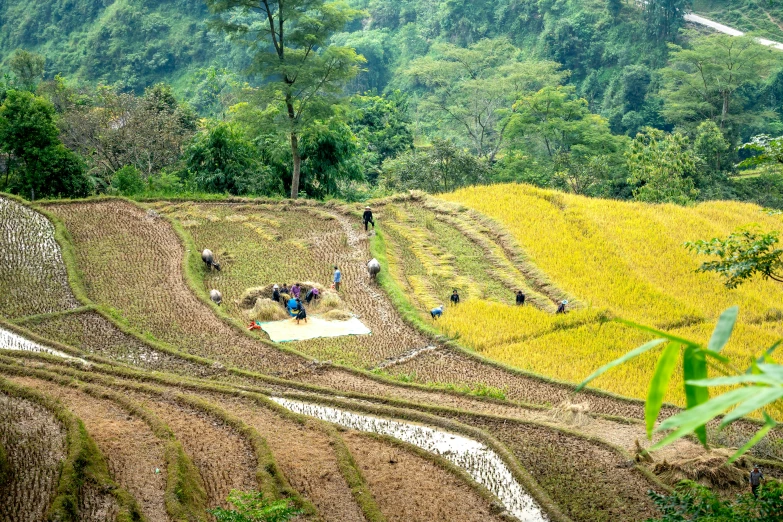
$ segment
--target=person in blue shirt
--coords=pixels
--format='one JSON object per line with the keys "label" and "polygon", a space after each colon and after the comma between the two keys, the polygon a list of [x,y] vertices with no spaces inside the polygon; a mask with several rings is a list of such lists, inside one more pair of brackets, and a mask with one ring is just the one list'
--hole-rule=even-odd
{"label": "person in blue shirt", "polygon": [[443,313],[443,305],[440,305],[436,308],[432,309],[430,313],[433,320],[434,320],[441,317]]}
{"label": "person in blue shirt", "polygon": [[299,303],[297,299],[292,297],[288,300],[287,304],[287,308],[289,313],[292,317],[295,317],[298,313],[300,308]]}
{"label": "person in blue shirt", "polygon": [[336,264],[334,267],[333,283],[334,283],[335,290],[339,292],[342,277],[341,272]]}

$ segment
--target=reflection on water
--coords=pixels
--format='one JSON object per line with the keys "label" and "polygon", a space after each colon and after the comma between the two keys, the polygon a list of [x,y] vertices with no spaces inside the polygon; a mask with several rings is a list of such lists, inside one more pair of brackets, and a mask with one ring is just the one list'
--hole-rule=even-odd
{"label": "reflection on water", "polygon": [[358,414],[330,407],[282,398],[271,398],[277,403],[297,413],[314,417],[355,430],[386,435],[414,445],[425,450],[439,455],[466,471],[475,481],[481,484],[495,495],[509,512],[521,521],[544,521],[548,519],[534,499],[527,493],[515,479],[501,458],[492,450],[480,442],[462,436],[426,426]]}

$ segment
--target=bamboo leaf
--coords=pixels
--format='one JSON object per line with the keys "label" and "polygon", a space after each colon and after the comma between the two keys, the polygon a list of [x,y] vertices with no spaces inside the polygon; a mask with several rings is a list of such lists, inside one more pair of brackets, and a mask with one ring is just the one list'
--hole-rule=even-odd
{"label": "bamboo leaf", "polygon": [[741,375],[729,376],[687,381],[686,384],[699,387],[707,387],[726,386],[740,384],[755,384],[757,383],[775,386],[783,384],[781,380],[766,374],[743,374]]}
{"label": "bamboo leaf", "polygon": [[753,387],[743,387],[726,392],[711,399],[705,403],[692,409],[685,410],[674,416],[665,419],[658,427],[655,431],[660,431],[674,429],[689,425],[691,430],[700,424],[704,424],[729,408],[753,396],[758,390]]}
{"label": "bamboo leaf", "polygon": [[768,404],[783,397],[783,387],[765,388],[756,387],[757,393],[750,398],[740,404],[726,416],[721,424],[722,427],[747,414],[762,408]]}
{"label": "bamboo leaf", "polygon": [[623,319],[615,319],[620,323],[661,337],[667,340],[678,343],[684,346],[699,346],[699,343],[692,341],[646,326]]}
{"label": "bamboo leaf", "polygon": [[695,408],[686,410],[663,421],[656,430],[657,432],[666,430],[675,429],[671,433],[651,447],[650,451],[656,450],[690,433],[696,428],[705,424],[732,406],[749,398],[758,391],[753,387],[743,387],[720,395]]}
{"label": "bamboo leaf", "polygon": [[731,456],[727,462],[727,464],[731,464],[739,458],[765,437],[770,430],[776,426],[776,422],[767,416],[767,421],[763,427],[741,448],[736,453]]}
{"label": "bamboo leaf", "polygon": [[[706,358],[702,349],[690,346],[685,349],[683,357],[683,374],[687,408],[690,409],[705,403],[709,398],[709,393],[707,387],[695,386],[688,382],[692,380],[705,379],[707,376],[707,369]],[[698,427],[694,430],[701,443],[706,446],[707,442],[706,427],[703,425]]]}
{"label": "bamboo leaf", "polygon": [[590,382],[607,371],[628,361],[636,357],[665,342],[665,339],[657,339],[644,344],[619,358],[614,360],[599,368],[578,385],[576,389],[577,392],[581,390]]}
{"label": "bamboo leaf", "polygon": [[718,321],[708,344],[708,350],[716,353],[721,351],[729,340],[735,325],[739,310],[739,306],[733,306],[722,313]]}
{"label": "bamboo leaf", "polygon": [[715,352],[707,350],[704,351],[704,356],[712,358],[722,363],[726,364],[730,363],[730,359],[727,357]]}
{"label": "bamboo leaf", "polygon": [[645,418],[648,437],[651,437],[654,425],[660,411],[665,393],[677,362],[681,345],[678,343],[674,342],[669,344],[661,355],[656,365],[655,371],[649,385],[647,399],[645,403]]}

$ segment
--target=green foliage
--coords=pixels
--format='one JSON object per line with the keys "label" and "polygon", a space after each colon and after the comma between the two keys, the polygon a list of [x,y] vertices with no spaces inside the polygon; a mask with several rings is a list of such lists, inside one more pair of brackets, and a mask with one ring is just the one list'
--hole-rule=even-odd
{"label": "green foliage", "polygon": [[627,165],[630,175],[628,182],[635,187],[634,198],[640,201],[659,203],[667,202],[681,204],[685,204],[693,200],[699,192],[695,188],[693,177],[699,159],[689,147],[687,137],[678,132],[670,134],[651,128],[645,128],[632,142],[626,154]]}
{"label": "green foliage", "polygon": [[0,152],[7,154],[5,178],[2,185],[4,190],[29,195],[33,199],[37,197],[79,197],[88,195],[92,188],[84,173],[84,166],[80,158],[60,143],[54,117],[54,106],[44,99],[26,91],[10,90],[0,109]]}
{"label": "green foliage", "polygon": [[[779,341],[769,348],[743,372],[733,367],[728,359],[719,353],[727,343],[733,331],[739,311],[737,307],[732,307],[722,313],[706,348],[696,342],[626,321],[621,322],[661,337],[598,369],[579,385],[578,390],[603,373],[664,343],[668,343],[657,363],[655,373],[650,383],[650,390],[645,406],[645,418],[650,439],[661,407],[661,399],[667,388],[670,375],[681,351],[683,358],[683,384],[687,400],[687,409],[662,421],[654,431],[667,433],[649,449],[654,451],[694,432],[703,444],[707,443],[705,425],[722,415],[721,429],[750,413],[760,411],[765,421],[761,429],[728,460],[729,465],[748,451],[765,437],[778,424],[766,411],[773,408],[779,410],[783,396],[783,367],[770,359],[773,353],[783,341]],[[707,377],[707,359],[718,367],[718,371],[725,376],[712,378]],[[709,387],[723,392],[710,398],[708,391]]]}
{"label": "green foliage", "polygon": [[750,142],[746,143],[739,150],[746,150],[757,153],[739,164],[740,167],[756,166],[761,164],[770,163],[776,163],[783,164],[783,136],[773,138],[768,135],[762,134],[753,137]]}
{"label": "green foliage", "polygon": [[759,275],[765,279],[771,279],[778,282],[783,282],[783,248],[777,248],[779,241],[779,231],[763,232],[755,227],[748,228],[734,232],[725,239],[715,238],[708,241],[701,240],[684,244],[689,250],[702,255],[715,256],[719,259],[702,263],[697,271],[704,272],[715,272],[726,278],[724,283],[727,288],[732,289],[749,280]]}
{"label": "green foliage", "polygon": [[682,522],[690,520],[700,520],[714,522],[771,522],[779,520],[783,517],[783,484],[776,481],[769,481],[759,487],[757,500],[749,493],[740,495],[733,501],[722,498],[703,485],[690,481],[683,481],[676,486],[675,491],[669,494],[663,494],[652,491],[649,494],[662,516],[648,522]]}
{"label": "green foliage", "polygon": [[284,499],[273,501],[267,500],[261,492],[241,492],[237,490],[232,490],[227,500],[235,509],[214,508],[208,512],[219,522],[283,522],[292,518],[300,513],[297,509],[291,507],[289,501]]}
{"label": "green foliage", "polygon": [[408,105],[404,95],[399,91],[395,91],[389,95],[377,96],[369,94],[365,95],[356,95],[351,98],[351,112],[349,124],[359,141],[362,152],[361,165],[369,182],[376,182],[383,162],[413,148],[413,135],[409,127],[410,123],[407,114]]}
{"label": "green foliage", "polygon": [[754,116],[760,116],[759,112],[742,108],[747,102],[748,88],[760,83],[762,79],[769,71],[774,59],[774,50],[760,44],[750,37],[738,37],[721,34],[701,36],[691,33],[688,48],[671,46],[669,66],[662,70],[664,85],[662,92],[665,101],[663,114],[668,120],[676,124],[698,123],[706,119],[714,121],[723,132],[732,131],[736,133],[740,126],[750,123]]}
{"label": "green foliage", "polygon": [[316,121],[301,135],[300,150],[302,161],[302,184],[305,192],[313,197],[322,198],[329,196],[338,196],[340,192],[340,186],[347,182],[363,180],[361,166],[358,161],[358,141],[347,124],[336,118],[332,118],[326,122]]}
{"label": "green foliage", "polygon": [[642,11],[648,35],[655,40],[659,42],[668,40],[684,25],[683,14],[691,7],[691,0],[647,0],[642,5]]}
{"label": "green foliage", "polygon": [[483,39],[465,48],[450,44],[436,44],[429,56],[412,62],[406,72],[415,84],[425,87],[428,91],[419,107],[436,126],[439,134],[455,138],[458,144],[469,147],[473,153],[492,162],[504,143],[505,135],[511,116],[522,107],[516,103],[522,96],[546,87],[556,85],[568,76],[553,62],[524,61],[520,50],[516,48],[505,38]]}
{"label": "green foliage", "polygon": [[226,123],[221,123],[197,135],[186,151],[184,155],[187,170],[198,189],[209,192],[221,192],[235,195],[256,194],[270,194],[279,193],[279,181],[272,178],[270,169],[259,161],[256,148],[240,134],[238,130]]}
{"label": "green foliage", "polygon": [[299,141],[301,132],[316,119],[323,119],[331,115],[335,103],[343,94],[343,87],[359,72],[359,65],[364,59],[352,48],[338,46],[330,43],[331,36],[344,28],[347,23],[359,17],[362,13],[341,3],[329,3],[322,0],[262,1],[230,0],[206,0],[210,10],[217,15],[213,25],[233,36],[249,48],[253,55],[253,65],[250,72],[264,79],[264,85],[252,92],[255,103],[261,107],[279,107],[270,123],[275,126],[279,134],[286,134],[290,141],[293,164],[290,191],[291,199],[299,197],[301,164]]}
{"label": "green foliage", "polygon": [[434,193],[450,191],[463,186],[485,183],[489,181],[489,168],[484,161],[459,148],[452,143],[444,140],[434,139],[431,146],[408,152],[384,163],[380,181],[381,186],[391,191],[416,190],[423,190]]}
{"label": "green foliage", "polygon": [[45,64],[45,58],[41,55],[20,49],[15,52],[7,62],[14,76],[14,84],[18,89],[34,92],[37,84],[43,76]]}
{"label": "green foliage", "polygon": [[124,196],[132,196],[143,192],[145,187],[141,174],[133,165],[126,165],[115,173],[111,181],[111,186]]}
{"label": "green foliage", "polygon": [[0,107],[0,145],[4,150],[21,158],[33,151],[53,146],[58,143],[58,130],[54,120],[54,107],[47,101],[28,92],[12,90],[8,92],[5,102]]}
{"label": "green foliage", "polygon": [[558,154],[567,153],[577,150],[585,156],[610,152],[616,147],[616,141],[610,132],[607,120],[598,115],[589,112],[587,101],[575,95],[575,89],[570,86],[545,87],[534,93],[522,97],[514,104],[515,112],[509,124],[509,138],[523,143],[525,148],[533,154],[554,160]]}
{"label": "green foliage", "polygon": [[178,162],[185,144],[196,130],[196,116],[189,107],[178,102],[170,85],[158,84],[146,89],[143,96],[119,92],[115,89],[102,86],[85,96],[77,97],[64,94],[63,111],[59,124],[65,144],[86,158],[92,174],[102,183],[108,183],[115,172],[129,164],[137,169],[145,180]]}

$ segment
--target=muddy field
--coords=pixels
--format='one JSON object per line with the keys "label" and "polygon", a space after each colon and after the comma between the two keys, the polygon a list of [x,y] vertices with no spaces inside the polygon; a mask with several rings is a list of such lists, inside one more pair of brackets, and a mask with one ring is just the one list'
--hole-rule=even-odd
{"label": "muddy field", "polygon": [[84,422],[85,426],[108,461],[110,472],[117,482],[131,493],[138,502],[145,517],[151,522],[167,522],[168,518],[165,506],[166,472],[163,444],[143,421],[130,415],[111,401],[98,399],[72,388],[60,386],[48,381],[33,378],[12,376],[8,379],[16,383],[33,388],[61,401]]}
{"label": "muddy field", "polygon": [[54,206],[48,208],[63,220],[77,245],[77,258],[83,274],[88,296],[96,302],[119,311],[123,318],[137,331],[150,334],[184,352],[225,361],[230,364],[277,374],[296,368],[301,362],[298,358],[255,342],[216,317],[189,289],[183,275],[182,263],[186,253],[170,224],[155,214],[146,212],[128,203],[114,201],[108,202]]}
{"label": "muddy field", "polygon": [[5,395],[0,391],[0,446],[4,451],[7,468],[4,473],[5,477],[0,484],[0,520],[34,522],[44,518],[56,489],[60,462],[65,456],[65,433],[63,428],[49,411],[30,401]]}
{"label": "muddy field", "polygon": [[[49,255],[45,268],[19,256],[13,263],[30,266],[28,275],[13,275],[23,293],[45,282],[54,298],[45,304],[38,294],[2,317],[33,333],[76,349],[79,357],[114,361],[112,366],[63,358],[46,360],[33,353],[1,353],[0,374],[62,402],[80,420],[105,457],[112,478],[134,498],[149,521],[177,519],[187,509],[199,511],[192,519],[209,521],[205,508],[223,505],[230,489],[259,489],[277,497],[289,497],[306,511],[297,520],[364,521],[500,520],[501,502],[447,464],[404,445],[297,415],[270,401],[271,394],[304,393],[315,403],[354,393],[363,398],[342,398],[347,408],[393,408],[388,415],[427,414],[446,423],[454,420],[500,444],[557,507],[548,514],[552,520],[640,520],[655,514],[645,492],[662,486],[632,466],[631,456],[600,441],[634,452],[636,439],[643,439],[642,404],[591,393],[574,396],[571,387],[503,369],[450,346],[405,320],[378,283],[370,281],[365,269],[373,239],[359,228],[358,208],[302,203],[153,203],[144,208],[119,200],[46,206],[67,226],[88,307],[68,312],[79,305],[68,288],[67,274],[49,222],[29,208],[5,204],[3,220],[25,220],[23,234],[0,234],[0,242],[43,255],[31,245],[41,237]],[[423,202],[402,200],[377,207],[376,217],[389,223],[386,236],[390,266],[412,305],[421,310],[447,298],[454,280],[466,295],[504,300],[509,286],[525,288],[535,306],[548,311],[563,294],[527,268],[515,247],[475,216],[437,208]],[[312,281],[328,287],[335,263],[343,272],[342,304],[372,329],[371,335],[286,343],[299,357],[241,329],[248,317],[237,302],[247,288]],[[10,441],[19,434],[55,430],[46,447],[24,446],[24,458],[29,460],[34,491],[6,482],[19,502],[36,491],[30,512],[43,513],[55,487],[53,472],[64,457],[63,428],[33,405],[0,396],[0,445],[14,460],[21,450]],[[79,495],[84,520],[112,520],[119,504],[88,484]],[[660,454],[648,468],[681,455],[698,458],[702,449],[685,439]],[[215,251],[223,270],[210,271],[192,258],[186,244]],[[222,313],[213,309],[204,294],[215,287],[223,293]],[[568,404],[586,403],[584,416],[569,415]],[[185,487],[186,492],[178,502],[166,492]],[[35,419],[17,427],[10,420],[18,417]],[[628,421],[596,417],[595,413],[626,417]],[[173,461],[180,467],[176,477],[169,474]],[[272,382],[247,371],[283,379]],[[184,244],[168,219],[186,236]],[[354,372],[331,363],[354,366]]]}
{"label": "muddy field", "polygon": [[3,268],[0,274],[0,313],[7,318],[14,318],[71,309],[79,306],[68,285],[67,275],[54,234],[54,226],[42,215],[17,202],[0,196],[0,246],[0,264]]}

